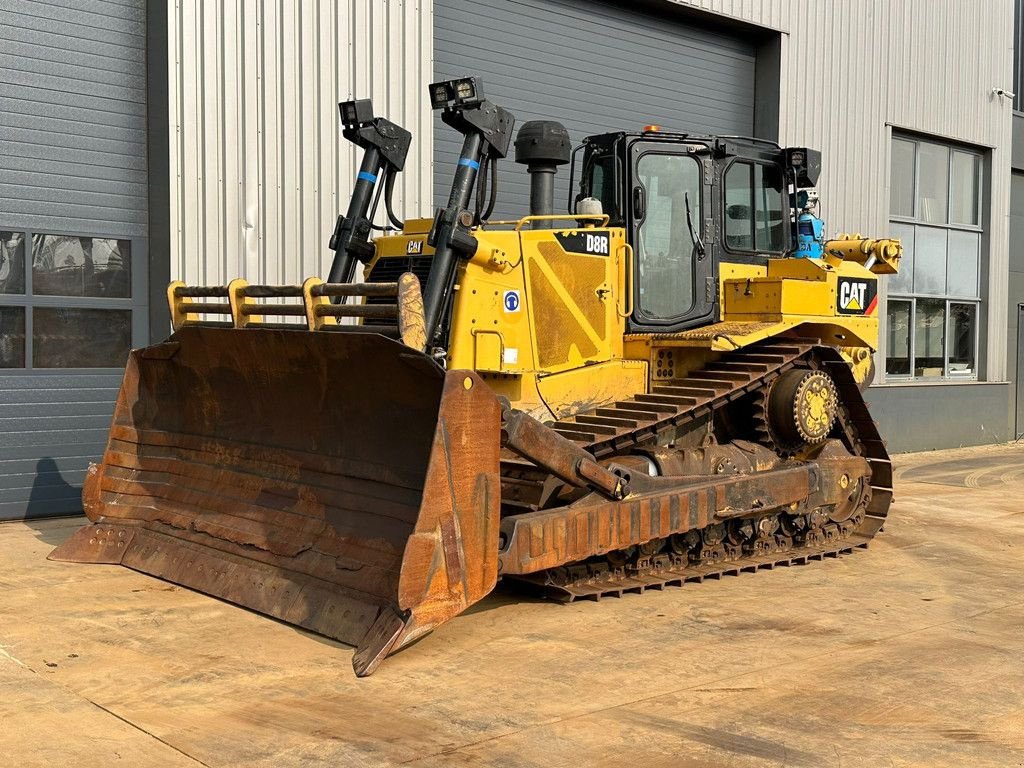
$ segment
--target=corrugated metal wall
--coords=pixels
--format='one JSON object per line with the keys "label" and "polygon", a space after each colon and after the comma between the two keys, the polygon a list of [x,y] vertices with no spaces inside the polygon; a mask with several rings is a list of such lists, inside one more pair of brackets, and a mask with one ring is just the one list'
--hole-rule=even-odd
{"label": "corrugated metal wall", "polygon": [[286,283],[326,272],[331,255],[325,244],[339,212],[344,210],[358,161],[355,149],[341,137],[336,104],[351,97],[372,97],[376,111],[412,131],[414,138],[406,168],[396,188],[397,211],[430,213],[431,114],[425,98],[431,70],[432,0],[178,0],[170,4],[171,193],[172,278],[213,283],[240,276],[255,282]]}
{"label": "corrugated metal wall", "polygon": [[[145,258],[148,217],[147,176],[146,0],[0,0],[0,230],[131,239],[133,287],[131,300],[68,297],[35,290],[30,260],[25,285],[15,293],[0,293],[0,305],[23,308],[29,345],[26,358],[32,362],[34,308],[113,307],[132,310],[136,344],[146,339]],[[81,512],[81,481],[88,462],[100,460],[121,376],[117,369],[0,369],[0,520]]]}
{"label": "corrugated metal wall", "polygon": [[0,227],[86,234],[145,237],[148,212],[146,174],[145,0],[116,4],[94,0],[70,0],[44,3],[33,0],[5,0],[0,5],[0,195]]}

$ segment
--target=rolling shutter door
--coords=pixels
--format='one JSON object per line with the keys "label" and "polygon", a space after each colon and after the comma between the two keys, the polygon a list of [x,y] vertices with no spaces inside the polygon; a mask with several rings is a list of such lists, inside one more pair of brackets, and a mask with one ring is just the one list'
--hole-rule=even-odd
{"label": "rolling shutter door", "polygon": [[[653,122],[669,130],[730,135],[753,134],[755,45],[735,35],[706,28],[670,8],[658,16],[594,0],[434,0],[435,81],[476,74],[483,78],[486,97],[514,113],[518,127],[527,120],[550,119],[564,123],[575,145],[586,135],[622,130],[637,130]],[[445,205],[462,138],[436,118],[434,160],[434,199],[437,206]],[[500,163],[497,218],[516,217],[527,213],[529,180],[524,167],[514,166],[510,158]],[[556,177],[556,212],[564,212],[568,193],[568,168]]]}

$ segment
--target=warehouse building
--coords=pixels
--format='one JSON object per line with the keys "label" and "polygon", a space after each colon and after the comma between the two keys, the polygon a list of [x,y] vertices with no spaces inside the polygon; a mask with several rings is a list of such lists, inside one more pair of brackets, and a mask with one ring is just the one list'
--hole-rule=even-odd
{"label": "warehouse building", "polygon": [[[880,292],[883,330],[870,402],[894,451],[999,442],[1024,429],[1024,398],[1017,397],[1024,302],[1024,254],[1010,248],[1024,233],[1024,143],[1012,140],[1022,87],[1014,59],[1015,1],[991,2],[983,14],[969,0],[854,0],[826,5],[809,0],[634,0],[272,0],[262,3],[188,0],[0,0],[0,320],[0,519],[77,512],[83,471],[101,453],[126,351],[168,333],[164,291],[169,279],[218,284],[238,275],[254,282],[292,283],[327,270],[331,255],[325,243],[355,174],[356,153],[341,137],[335,103],[350,97],[372,97],[376,110],[413,132],[413,144],[395,196],[400,215],[428,215],[445,198],[460,139],[430,113],[426,83],[468,74],[482,76],[487,97],[511,110],[519,120],[558,119],[577,141],[589,134],[654,124],[685,131],[752,135],[823,150],[820,190],[827,233],[856,232],[902,237],[906,247],[903,272]],[[525,213],[526,173],[505,162],[497,213]],[[568,198],[567,174],[561,174],[558,196]]]}

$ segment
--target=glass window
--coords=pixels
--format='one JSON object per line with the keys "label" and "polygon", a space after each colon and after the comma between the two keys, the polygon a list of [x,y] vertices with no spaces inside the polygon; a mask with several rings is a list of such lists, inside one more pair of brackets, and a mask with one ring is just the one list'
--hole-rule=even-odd
{"label": "glass window", "polygon": [[609,215],[612,225],[620,220],[617,199],[617,183],[615,170],[616,158],[611,154],[590,156],[587,160],[589,167],[585,184],[586,195],[594,197],[601,201],[603,212]]}
{"label": "glass window", "polygon": [[32,253],[33,295],[48,295],[85,297],[130,298],[130,241],[43,234],[33,235]]}
{"label": "glass window", "polygon": [[903,253],[897,274],[885,278],[885,284],[890,294],[912,294],[915,257],[915,237],[916,227],[912,224],[905,224],[894,222],[890,224],[890,237],[898,238],[901,242],[903,247]]}
{"label": "glass window", "polygon": [[25,237],[24,232],[0,231],[0,294],[25,294]]}
{"label": "glass window", "polygon": [[914,376],[924,378],[937,378],[944,376],[945,352],[945,317],[946,301],[939,299],[916,299],[914,346],[915,364]]}
{"label": "glass window", "polygon": [[725,235],[726,245],[732,250],[754,250],[753,220],[751,206],[753,195],[751,169],[750,163],[736,162],[730,166],[725,175]]}
{"label": "glass window", "polygon": [[921,141],[918,145],[918,201],[917,216],[918,220],[929,223],[947,223],[947,203],[949,191],[949,147]]}
{"label": "glass window", "polygon": [[950,209],[949,222],[954,224],[977,225],[979,220],[978,199],[978,181],[980,169],[980,158],[977,154],[954,150],[952,154],[952,174],[950,182]]}
{"label": "glass window", "polygon": [[891,158],[890,212],[894,216],[914,217],[914,182],[915,142],[899,139],[894,139],[892,143]]}
{"label": "glass window", "polygon": [[928,227],[917,227],[915,239],[915,252],[913,274],[914,294],[944,295],[946,286],[946,265],[947,233],[945,229]]}
{"label": "glass window", "polygon": [[0,368],[25,368],[25,307],[0,306]]}
{"label": "glass window", "polygon": [[131,346],[131,310],[40,307],[33,307],[32,362],[34,368],[117,368],[125,365]]}
{"label": "glass window", "polygon": [[654,318],[671,318],[686,314],[694,305],[694,275],[695,243],[690,231],[691,223],[695,234],[700,234],[702,224],[700,167],[695,159],[687,156],[646,153],[637,162],[637,176],[646,193],[646,211],[637,236],[637,261],[639,272],[639,305],[642,313]]}
{"label": "glass window", "polygon": [[757,193],[755,226],[756,232],[756,246],[758,250],[776,252],[786,250],[789,242],[789,216],[783,212],[783,194],[784,188],[782,175],[778,167],[754,164],[754,188]]}
{"label": "glass window", "polygon": [[905,376],[910,374],[910,364],[911,350],[910,346],[911,310],[911,301],[892,299],[887,302],[887,321],[886,325],[887,333],[886,374],[897,376]]}
{"label": "glass window", "polygon": [[948,239],[946,290],[948,295],[965,298],[974,298],[979,296],[979,280],[980,232],[949,230]]}
{"label": "glass window", "polygon": [[784,185],[782,175],[776,167],[736,160],[725,173],[725,237],[727,247],[734,250],[769,252],[782,252],[788,248],[790,241],[789,228],[790,224],[784,197]]}
{"label": "glass window", "polygon": [[[887,344],[886,375],[927,379],[977,377],[978,318],[982,296],[982,234],[980,230],[982,154],[970,150],[907,137],[893,137],[890,211],[904,220],[890,222],[890,233],[903,242],[904,255],[898,275],[888,279],[884,337]],[[908,206],[906,174],[915,175],[916,199]]]}
{"label": "glass window", "polygon": [[955,376],[973,375],[975,371],[977,304],[950,302],[950,309],[949,376]]}

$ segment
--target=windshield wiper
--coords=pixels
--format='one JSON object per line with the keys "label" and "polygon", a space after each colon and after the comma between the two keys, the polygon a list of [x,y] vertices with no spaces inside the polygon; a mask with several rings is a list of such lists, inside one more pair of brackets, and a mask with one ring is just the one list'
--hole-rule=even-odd
{"label": "windshield wiper", "polygon": [[698,261],[704,258],[706,249],[703,241],[699,235],[695,231],[693,223],[689,198],[688,192],[684,192],[684,198],[686,214],[686,220],[690,236],[694,244],[694,248],[698,255]]}

